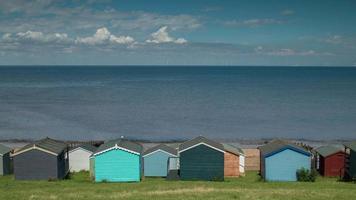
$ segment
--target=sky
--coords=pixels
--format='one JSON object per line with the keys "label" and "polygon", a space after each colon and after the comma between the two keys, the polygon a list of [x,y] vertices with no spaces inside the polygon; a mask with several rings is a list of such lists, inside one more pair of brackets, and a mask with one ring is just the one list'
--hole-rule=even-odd
{"label": "sky", "polygon": [[69,1],[53,0],[0,0],[0,65],[214,65],[301,66],[356,66],[356,1],[352,0],[268,0],[149,0],[100,0],[73,0]]}

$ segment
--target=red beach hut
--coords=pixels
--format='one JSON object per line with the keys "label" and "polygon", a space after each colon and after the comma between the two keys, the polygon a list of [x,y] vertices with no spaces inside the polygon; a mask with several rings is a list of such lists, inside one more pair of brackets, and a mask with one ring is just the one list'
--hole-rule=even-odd
{"label": "red beach hut", "polygon": [[330,146],[323,146],[316,149],[315,149],[317,156],[317,168],[319,172],[322,176],[331,177],[342,177],[344,173],[345,163],[345,153],[343,148],[342,147]]}

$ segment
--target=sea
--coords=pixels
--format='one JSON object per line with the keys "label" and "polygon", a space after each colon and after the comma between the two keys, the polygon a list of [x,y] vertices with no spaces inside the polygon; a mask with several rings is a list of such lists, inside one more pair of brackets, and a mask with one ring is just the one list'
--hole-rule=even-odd
{"label": "sea", "polygon": [[38,139],[44,137],[68,140],[104,140],[122,137],[154,141],[187,139],[200,135],[208,137],[227,140],[244,139],[283,138],[326,140],[331,139],[356,139],[356,68],[352,67],[264,67],[182,66],[0,66],[0,139]]}

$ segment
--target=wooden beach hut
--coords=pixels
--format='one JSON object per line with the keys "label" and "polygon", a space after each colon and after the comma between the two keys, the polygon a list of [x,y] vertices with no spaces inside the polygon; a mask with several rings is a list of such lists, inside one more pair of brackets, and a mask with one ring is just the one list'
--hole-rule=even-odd
{"label": "wooden beach hut", "polygon": [[226,144],[228,143],[223,143],[224,151],[225,149],[224,160],[224,176],[227,177],[239,177],[240,175],[244,175],[244,154],[242,150],[234,145]]}
{"label": "wooden beach hut", "polygon": [[69,169],[71,172],[88,171],[90,170],[90,161],[89,159],[92,154],[96,151],[96,147],[93,146],[89,144],[83,144],[81,145],[70,149],[69,154]]}
{"label": "wooden beach hut", "polygon": [[93,166],[94,170],[94,178],[96,182],[108,181],[109,182],[136,182],[140,181],[143,174],[142,159],[142,154],[143,148],[140,144],[124,139],[119,139],[106,142],[99,147],[93,155],[94,162]]}
{"label": "wooden beach hut", "polygon": [[301,147],[294,144],[285,142],[280,140],[275,140],[263,146],[259,147],[260,151],[260,157],[261,161],[260,173],[263,179],[267,181],[296,181],[297,179],[296,174],[297,170],[303,168],[311,171],[311,153]]}
{"label": "wooden beach hut", "polygon": [[345,178],[348,179],[356,179],[356,141],[352,142],[344,144],[345,148],[346,155],[345,162]]}
{"label": "wooden beach hut", "polygon": [[145,176],[154,177],[165,177],[167,176],[168,168],[168,162],[170,157],[175,158],[179,155],[177,155],[177,150],[171,147],[164,144],[160,144],[158,145],[153,147],[145,151],[143,155],[144,165],[144,174]]}
{"label": "wooden beach hut", "polygon": [[328,177],[341,177],[344,175],[345,163],[345,155],[344,148],[335,146],[327,145],[329,146],[323,146],[315,149],[316,155],[316,168],[320,174],[320,175]]}
{"label": "wooden beach hut", "polygon": [[14,170],[15,179],[20,180],[38,180],[59,179],[63,179],[67,175],[68,171],[68,147],[66,143],[55,140],[48,138],[47,138],[31,143],[23,147],[13,154]]}
{"label": "wooden beach hut", "polygon": [[0,176],[5,175],[11,174],[11,162],[10,155],[11,149],[4,145],[0,144]]}
{"label": "wooden beach hut", "polygon": [[213,141],[201,136],[193,139],[185,142],[179,145],[180,167],[180,176],[181,180],[224,180],[224,159],[225,151],[223,145],[220,143]]}

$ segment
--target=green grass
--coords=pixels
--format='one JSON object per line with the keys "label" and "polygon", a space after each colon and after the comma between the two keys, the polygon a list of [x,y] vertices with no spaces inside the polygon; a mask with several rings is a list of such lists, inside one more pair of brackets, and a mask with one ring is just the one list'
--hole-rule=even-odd
{"label": "green grass", "polygon": [[315,183],[304,183],[298,182],[292,183],[272,182],[261,182],[256,172],[250,172],[244,177],[233,179],[227,179],[223,182],[185,181],[166,181],[160,178],[147,178],[139,183],[94,183],[90,181],[88,173],[83,172],[72,175],[71,179],[59,181],[15,181],[12,176],[0,177],[0,199],[6,200],[29,199],[33,200],[38,199],[44,200],[57,199],[81,199],[85,200],[112,199],[123,199],[127,200],[132,199],[173,199],[171,200],[183,199],[187,200],[192,199],[219,199],[223,200],[230,199],[249,199],[253,200],[260,199],[281,199],[285,200],[300,199],[304,200],[313,199],[320,199],[325,200],[329,199],[346,200],[351,200],[356,199],[356,184],[352,183],[339,182],[333,178],[318,178]]}

